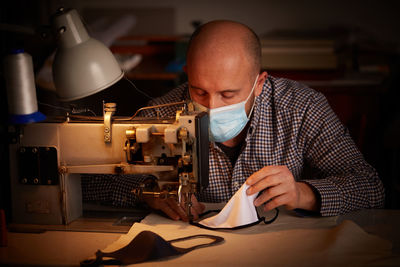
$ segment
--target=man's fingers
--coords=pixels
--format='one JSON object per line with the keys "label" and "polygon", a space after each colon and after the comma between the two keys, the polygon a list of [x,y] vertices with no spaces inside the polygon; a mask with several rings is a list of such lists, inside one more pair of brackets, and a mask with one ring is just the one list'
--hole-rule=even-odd
{"label": "man's fingers", "polygon": [[272,187],[271,187],[265,190],[264,191],[261,195],[256,198],[254,202],[254,205],[258,207],[259,206],[279,196],[283,194],[285,194],[285,190],[284,186],[280,185]]}
{"label": "man's fingers", "polygon": [[192,205],[191,209],[190,213],[191,211],[192,218],[193,220],[197,220],[199,218],[199,214],[200,214],[194,206],[195,205]]}
{"label": "man's fingers", "polygon": [[283,205],[287,204],[289,201],[289,196],[286,194],[282,194],[284,195],[280,195],[274,198],[264,205],[264,211],[269,211]]}
{"label": "man's fingers", "polygon": [[172,209],[166,201],[160,201],[158,206],[158,210],[159,209],[163,212],[169,217],[174,220],[179,220],[180,218],[179,214]]}
{"label": "man's fingers", "polygon": [[[200,214],[202,213],[205,208],[205,206],[197,201],[197,200],[193,195],[192,197],[192,203],[190,212],[193,217],[194,220],[196,220],[198,219]],[[188,216],[188,211],[185,210],[190,207],[186,206],[186,203],[181,203],[181,207],[183,211],[187,211],[185,213],[186,216],[185,216],[188,220],[187,214]]]}
{"label": "man's fingers", "polygon": [[269,176],[280,172],[281,168],[281,166],[266,166],[254,173],[246,180],[246,183],[251,186],[252,185],[263,179],[267,176]]}
{"label": "man's fingers", "polygon": [[174,210],[174,212],[176,212],[183,221],[188,221],[188,219],[186,213],[179,203],[174,199],[167,199],[166,201],[170,208]]}
{"label": "man's fingers", "polygon": [[[188,221],[188,218],[186,210],[186,204],[184,203],[179,204],[176,200],[171,198],[163,199],[156,199],[150,198],[145,200],[152,208],[160,210],[166,214],[169,217],[174,220],[178,220],[180,219],[184,221]],[[193,216],[194,221],[199,218],[199,214],[203,212],[205,208],[204,204],[198,202],[195,196],[192,194],[192,202],[191,213]]]}
{"label": "man's fingers", "polygon": [[263,179],[259,180],[259,181],[248,188],[246,192],[248,196],[259,192],[267,188],[276,186],[282,182],[281,175],[280,173],[276,173],[268,176]]}
{"label": "man's fingers", "polygon": [[201,203],[198,202],[196,197],[193,194],[191,198],[192,202],[192,208],[196,211],[197,215],[202,214],[205,209],[205,205]]}

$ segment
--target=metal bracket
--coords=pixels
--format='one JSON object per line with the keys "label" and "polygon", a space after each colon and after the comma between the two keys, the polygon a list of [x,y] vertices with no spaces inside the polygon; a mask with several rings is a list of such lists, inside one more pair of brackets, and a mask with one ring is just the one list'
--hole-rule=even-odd
{"label": "metal bracket", "polygon": [[111,143],[112,135],[111,131],[112,129],[111,121],[112,117],[115,113],[116,109],[116,103],[105,103],[104,105],[103,103],[104,111],[104,142],[107,143]]}

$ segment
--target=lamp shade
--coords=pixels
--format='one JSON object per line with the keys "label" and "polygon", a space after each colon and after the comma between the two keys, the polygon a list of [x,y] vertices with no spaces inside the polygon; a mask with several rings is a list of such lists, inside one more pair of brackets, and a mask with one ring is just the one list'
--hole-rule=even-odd
{"label": "lamp shade", "polygon": [[72,9],[67,11],[61,10],[55,15],[53,22],[53,27],[56,31],[58,40],[58,45],[53,64],[53,78],[58,96],[61,101],[70,101],[82,98],[96,93],[111,86],[122,78],[123,72],[115,58],[111,52],[105,45],[89,36],[76,10]]}

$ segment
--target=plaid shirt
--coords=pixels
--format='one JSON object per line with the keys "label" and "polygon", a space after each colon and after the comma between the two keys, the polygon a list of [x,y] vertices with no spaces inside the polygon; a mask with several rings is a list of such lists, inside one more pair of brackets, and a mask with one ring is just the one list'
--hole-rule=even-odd
{"label": "plaid shirt", "polygon": [[[201,202],[217,202],[228,201],[246,180],[252,174],[265,166],[274,165],[285,165],[292,173],[296,181],[301,181],[310,185],[317,194],[321,202],[320,212],[322,216],[332,216],[363,208],[378,208],[383,207],[384,199],[384,189],[376,171],[364,159],[352,140],[346,127],[344,127],[330,107],[325,97],[320,93],[315,91],[300,83],[282,78],[275,78],[270,76],[263,86],[262,92],[256,99],[253,113],[245,140],[244,147],[234,166],[222,150],[215,143],[209,142],[209,162],[210,170],[209,177],[210,183],[207,189],[197,196]],[[151,105],[181,101],[188,97],[188,86],[185,84],[150,102]],[[165,107],[158,111],[161,117],[175,116],[176,107]],[[149,112],[145,115],[156,115]]]}

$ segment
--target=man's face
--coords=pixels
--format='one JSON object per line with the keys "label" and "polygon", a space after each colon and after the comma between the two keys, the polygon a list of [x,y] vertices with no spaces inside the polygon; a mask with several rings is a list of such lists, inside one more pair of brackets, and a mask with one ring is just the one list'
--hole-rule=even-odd
{"label": "man's face", "polygon": [[[185,68],[188,78],[190,95],[194,101],[206,107],[211,109],[238,103],[244,101],[249,95],[255,82],[256,84],[253,94],[256,96],[260,94],[262,89],[262,84],[265,80],[264,73],[255,81],[257,74],[253,71],[247,58],[240,55],[240,53],[233,54],[225,53],[220,53],[214,56],[210,55],[202,55],[199,53],[194,56],[188,58],[188,63]],[[249,113],[255,97],[250,96],[249,100],[246,105],[246,112]]]}

